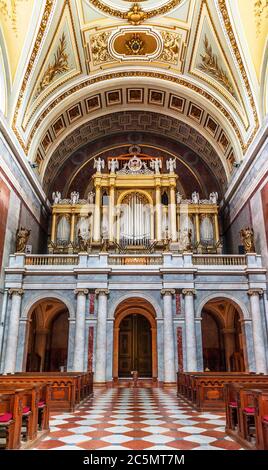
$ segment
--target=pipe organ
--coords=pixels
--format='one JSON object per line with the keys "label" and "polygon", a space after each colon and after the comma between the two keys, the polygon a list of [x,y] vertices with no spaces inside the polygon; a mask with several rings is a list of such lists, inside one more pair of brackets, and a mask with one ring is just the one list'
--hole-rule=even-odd
{"label": "pipe organ", "polygon": [[161,172],[162,166],[162,159],[142,155],[124,155],[116,159],[112,158],[108,161],[109,172],[102,171],[104,167],[104,161],[100,158],[94,161],[95,173],[92,177],[94,190],[90,192],[87,199],[79,199],[79,192],[72,192],[70,199],[62,199],[59,192],[53,193],[51,236],[48,249],[50,253],[73,253],[81,251],[99,251],[103,243],[111,250],[143,250],[153,246],[155,250],[160,251],[166,247],[173,251],[191,251],[199,253],[221,253],[221,248],[218,219],[217,193],[211,193],[208,199],[200,199],[198,192],[193,192],[191,199],[186,199],[177,190],[178,175],[175,173],[176,163],[172,158],[166,162],[167,172]]}

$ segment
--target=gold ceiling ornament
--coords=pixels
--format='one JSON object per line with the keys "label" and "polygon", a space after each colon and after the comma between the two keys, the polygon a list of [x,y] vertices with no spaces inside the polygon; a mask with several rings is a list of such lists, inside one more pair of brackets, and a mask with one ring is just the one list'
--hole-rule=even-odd
{"label": "gold ceiling ornament", "polygon": [[163,15],[167,13],[179,5],[183,0],[169,0],[163,5],[158,8],[153,9],[144,11],[137,3],[133,3],[133,4],[128,12],[123,12],[113,8],[104,2],[100,0],[88,0],[92,5],[101,11],[111,16],[123,19],[127,19],[131,24],[137,25],[147,19],[154,17],[158,15]]}
{"label": "gold ceiling ornament", "polygon": [[10,20],[12,25],[12,29],[16,34],[18,33],[17,26],[17,4],[20,2],[24,2],[22,1],[28,2],[28,0],[0,0],[0,15],[3,16],[4,20]]}
{"label": "gold ceiling ornament", "polygon": [[161,34],[163,39],[163,44],[164,46],[163,51],[160,57],[160,60],[171,63],[176,64],[178,63],[180,46],[180,40],[181,36],[178,34],[165,31],[164,30]]}
{"label": "gold ceiling ornament", "polygon": [[66,51],[67,44],[66,41],[65,33],[63,32],[56,52],[54,54],[54,62],[49,64],[40,82],[36,93],[36,97],[52,82],[57,75],[60,75],[69,70],[69,64],[68,60],[69,56]]}
{"label": "gold ceiling ornament", "polygon": [[111,34],[110,32],[103,32],[101,33],[91,37],[90,42],[91,51],[92,55],[92,59],[95,66],[96,65],[102,63],[114,61],[110,54],[108,50],[108,40]]}
{"label": "gold ceiling ornament", "polygon": [[144,40],[143,42],[139,34],[135,33],[134,33],[131,38],[130,40],[126,41],[125,45],[126,49],[134,55],[139,55],[143,53],[144,47]]}
{"label": "gold ceiling ornament", "polygon": [[256,34],[257,38],[258,38],[261,32],[262,22],[264,13],[266,12],[266,19],[268,16],[268,0],[255,0],[254,5],[254,11],[256,26]]}
{"label": "gold ceiling ornament", "polygon": [[207,35],[205,35],[204,43],[205,53],[200,55],[202,60],[202,62],[198,67],[200,70],[207,73],[217,80],[222,85],[235,97],[235,91],[231,82],[227,74],[219,64],[218,62],[219,60],[216,54],[212,52],[212,47],[208,40]]}

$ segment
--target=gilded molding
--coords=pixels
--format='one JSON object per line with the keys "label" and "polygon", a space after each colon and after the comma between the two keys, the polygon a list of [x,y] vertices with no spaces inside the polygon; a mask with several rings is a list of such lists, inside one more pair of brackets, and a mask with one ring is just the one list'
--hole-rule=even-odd
{"label": "gilded molding", "polygon": [[256,27],[256,37],[258,38],[261,32],[263,16],[263,15],[266,10],[266,15],[268,15],[268,1],[266,0],[255,0],[254,5],[254,11]]}
{"label": "gilded molding", "polygon": [[54,62],[49,64],[41,80],[40,80],[38,88],[35,97],[38,97],[41,92],[52,82],[56,75],[60,75],[65,72],[69,71],[69,63],[68,59],[69,57],[66,51],[66,39],[64,31],[61,38],[60,37],[60,42],[54,55]]}
{"label": "gilded molding", "polygon": [[254,116],[255,126],[249,138],[246,143],[242,147],[244,154],[252,142],[259,128],[259,120],[257,112],[256,106],[248,78],[239,49],[232,27],[226,4],[226,0],[218,0],[219,9],[221,13],[225,28],[229,38],[231,46],[235,55],[237,62],[239,68],[246,88]]}
{"label": "gilded molding", "polygon": [[[149,10],[143,11],[141,7],[137,3],[132,5],[128,12],[122,12],[119,10],[111,7],[99,0],[88,0],[91,4],[104,13],[114,17],[122,19],[122,20],[126,19],[133,24],[139,24],[143,21],[147,19],[152,18],[158,15],[163,15],[167,13],[176,7],[181,3],[181,0],[170,0],[166,3],[158,8],[156,8]],[[136,7],[134,10],[134,5]]]}
{"label": "gilded molding", "polygon": [[219,60],[217,55],[212,51],[212,47],[208,40],[207,35],[205,35],[204,42],[205,54],[200,54],[202,62],[198,67],[200,70],[210,75],[218,81],[222,85],[235,97],[235,92],[232,84],[227,74],[219,64]]}

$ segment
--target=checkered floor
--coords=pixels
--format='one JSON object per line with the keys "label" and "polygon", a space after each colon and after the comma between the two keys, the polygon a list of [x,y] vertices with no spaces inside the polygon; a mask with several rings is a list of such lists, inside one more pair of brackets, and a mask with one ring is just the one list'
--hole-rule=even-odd
{"label": "checkered floor", "polygon": [[240,449],[239,445],[226,436],[224,431],[225,421],[223,413],[202,413],[196,412],[181,398],[177,399],[175,389],[147,388],[116,388],[104,390],[96,390],[93,398],[86,401],[73,413],[52,414],[50,422],[50,433],[35,449],[64,450],[98,449],[109,450],[142,450],[146,449],[159,450],[181,449],[206,450]]}

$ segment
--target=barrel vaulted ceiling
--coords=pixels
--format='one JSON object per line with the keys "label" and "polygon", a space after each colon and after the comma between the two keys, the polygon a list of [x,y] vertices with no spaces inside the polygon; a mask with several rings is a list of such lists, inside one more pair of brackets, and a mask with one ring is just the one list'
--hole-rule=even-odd
{"label": "barrel vaulted ceiling", "polygon": [[[268,5],[266,0],[144,0],[135,4],[128,0],[45,0],[39,3],[32,0],[0,0],[0,106],[28,159],[38,165],[37,172],[43,184],[55,177],[61,164],[81,145],[120,131],[120,118],[125,125],[121,130],[128,131],[127,119],[134,123],[138,112],[146,122],[142,130],[161,134],[185,144],[182,134],[184,129],[196,143],[195,151],[209,165],[215,166],[228,182],[233,170],[233,163],[243,159],[268,110],[267,81],[267,57]],[[117,121],[119,128],[113,127]]]}

